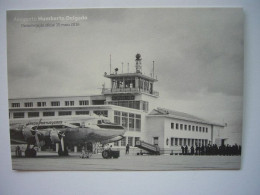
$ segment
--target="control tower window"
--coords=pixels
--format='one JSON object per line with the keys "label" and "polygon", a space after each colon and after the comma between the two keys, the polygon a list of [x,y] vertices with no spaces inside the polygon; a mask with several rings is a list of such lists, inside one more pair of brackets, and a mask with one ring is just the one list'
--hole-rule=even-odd
{"label": "control tower window", "polygon": [[135,78],[133,77],[128,77],[130,78],[125,78],[125,83],[124,87],[127,88],[135,88]]}

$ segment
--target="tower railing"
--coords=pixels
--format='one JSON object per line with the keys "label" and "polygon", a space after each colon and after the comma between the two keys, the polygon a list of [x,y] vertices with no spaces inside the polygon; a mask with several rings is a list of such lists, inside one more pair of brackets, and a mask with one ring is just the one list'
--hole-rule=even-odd
{"label": "tower railing", "polygon": [[146,90],[139,88],[125,88],[121,87],[119,88],[102,88],[102,94],[106,94],[121,93],[144,93],[148,94],[159,97],[159,93],[158,91],[150,90]]}

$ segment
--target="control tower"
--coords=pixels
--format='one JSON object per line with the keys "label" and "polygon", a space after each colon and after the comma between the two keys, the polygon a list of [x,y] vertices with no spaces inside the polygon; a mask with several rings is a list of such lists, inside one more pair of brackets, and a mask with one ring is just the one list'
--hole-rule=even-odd
{"label": "control tower", "polygon": [[103,88],[102,93],[106,98],[105,104],[117,105],[119,106],[132,108],[148,112],[154,108],[153,104],[154,105],[158,99],[160,93],[154,90],[154,83],[158,80],[153,77],[145,76],[147,75],[142,74],[142,59],[140,54],[136,54],[136,60],[135,58],[136,64],[135,66],[137,70],[133,73],[124,73],[118,74],[118,69],[116,68],[114,73],[109,74],[109,75],[105,73],[104,77],[111,79],[111,88]]}

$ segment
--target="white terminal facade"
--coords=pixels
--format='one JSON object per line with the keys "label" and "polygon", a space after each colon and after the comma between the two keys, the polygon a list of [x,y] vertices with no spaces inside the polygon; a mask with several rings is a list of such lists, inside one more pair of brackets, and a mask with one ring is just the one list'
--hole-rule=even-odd
{"label": "white terminal facade", "polygon": [[157,80],[154,75],[150,77],[142,74],[141,56],[137,53],[136,58],[136,73],[122,73],[104,74],[105,77],[111,80],[111,88],[102,88],[102,95],[80,96],[52,97],[26,98],[21,98],[9,99],[9,118],[13,121],[25,118],[32,119],[50,117],[85,115],[97,114],[106,116],[113,122],[121,125],[125,127],[127,131],[123,140],[113,143],[113,148],[124,148],[128,143],[130,147],[134,147],[135,141],[142,140],[149,143],[158,145],[161,149],[161,153],[170,153],[171,150],[180,150],[181,146],[203,145],[219,143],[223,144],[225,140],[220,137],[221,133],[224,129],[224,125],[212,123],[192,115],[167,109],[155,107],[159,104],[159,92],[154,90],[154,85]]}

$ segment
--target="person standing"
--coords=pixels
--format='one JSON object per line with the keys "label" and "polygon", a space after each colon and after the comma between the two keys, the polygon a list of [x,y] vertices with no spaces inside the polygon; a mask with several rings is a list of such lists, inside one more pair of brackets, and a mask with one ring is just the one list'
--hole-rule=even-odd
{"label": "person standing", "polygon": [[184,155],[184,147],[182,146],[181,145],[182,155]]}
{"label": "person standing", "polygon": [[194,148],[192,144],[191,149],[191,155],[194,155]]}
{"label": "person standing", "polygon": [[188,148],[186,144],[185,149],[185,155],[189,154],[188,153]]}
{"label": "person standing", "polygon": [[129,154],[129,144],[127,144],[126,147],[126,154]]}

